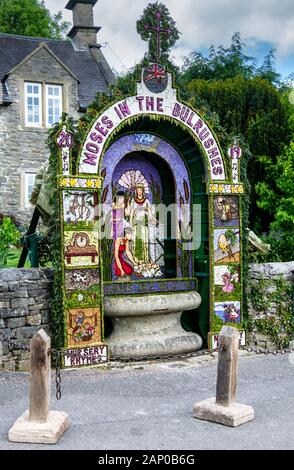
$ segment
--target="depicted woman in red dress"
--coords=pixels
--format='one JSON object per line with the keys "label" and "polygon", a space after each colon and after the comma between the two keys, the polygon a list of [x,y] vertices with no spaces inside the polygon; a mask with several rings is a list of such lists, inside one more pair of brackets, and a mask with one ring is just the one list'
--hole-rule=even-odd
{"label": "depicted woman in red dress", "polygon": [[[124,237],[119,237],[115,242],[114,266],[115,276],[120,277],[131,276],[134,271],[134,265],[138,264],[138,261],[131,253],[129,244],[132,239],[133,232],[131,228],[127,227],[124,231]],[[132,264],[128,263],[129,260]]]}

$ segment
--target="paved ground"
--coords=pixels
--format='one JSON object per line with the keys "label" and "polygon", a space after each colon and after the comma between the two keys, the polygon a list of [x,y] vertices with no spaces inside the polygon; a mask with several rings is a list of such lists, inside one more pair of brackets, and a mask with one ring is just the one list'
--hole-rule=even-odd
{"label": "paved ground", "polygon": [[294,363],[290,364],[288,355],[241,356],[239,367],[238,401],[249,404],[255,408],[256,420],[234,429],[192,418],[192,408],[194,403],[214,395],[216,371],[216,358],[193,359],[171,363],[147,364],[109,370],[95,369],[63,371],[62,398],[58,403],[52,396],[52,408],[64,410],[70,415],[71,426],[57,445],[53,446],[8,443],[7,432],[17,417],[27,408],[28,390],[28,375],[24,373],[0,373],[0,449],[92,449],[96,450],[131,449],[171,449],[175,450],[224,449],[294,449]]}

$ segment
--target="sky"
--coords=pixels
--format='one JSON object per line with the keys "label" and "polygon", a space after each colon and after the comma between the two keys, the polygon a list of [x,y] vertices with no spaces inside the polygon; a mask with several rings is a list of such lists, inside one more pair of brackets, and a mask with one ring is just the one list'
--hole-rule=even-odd
{"label": "sky", "polygon": [[[211,44],[228,46],[233,33],[239,30],[243,41],[247,44],[246,53],[255,56],[261,64],[263,57],[273,46],[276,50],[276,66],[279,73],[284,77],[294,72],[294,0],[161,0],[169,9],[181,33],[181,37],[172,51],[172,56],[177,64],[181,64],[184,56],[188,56],[194,49],[205,54]],[[136,31],[136,20],[140,18],[145,6],[154,0],[99,0],[94,8],[94,25],[102,27],[97,37],[98,42],[104,46],[102,50],[111,67],[119,73],[131,67],[142,58],[146,50],[147,43],[143,42]],[[68,0],[45,0],[46,7],[53,13],[63,9],[64,19],[72,21],[72,12],[64,9]]]}

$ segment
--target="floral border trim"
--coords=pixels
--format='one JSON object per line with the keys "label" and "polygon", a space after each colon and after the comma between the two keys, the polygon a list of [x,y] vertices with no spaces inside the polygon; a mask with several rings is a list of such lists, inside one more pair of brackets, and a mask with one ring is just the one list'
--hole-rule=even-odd
{"label": "floral border trim", "polygon": [[215,183],[211,183],[208,187],[208,190],[210,194],[244,194],[244,185],[240,183],[236,184],[222,184],[224,183],[219,184]]}
{"label": "floral border trim", "polygon": [[84,178],[72,176],[72,177],[63,176],[59,178],[58,184],[60,188],[74,188],[95,189],[100,189],[102,186],[102,178],[98,177]]}

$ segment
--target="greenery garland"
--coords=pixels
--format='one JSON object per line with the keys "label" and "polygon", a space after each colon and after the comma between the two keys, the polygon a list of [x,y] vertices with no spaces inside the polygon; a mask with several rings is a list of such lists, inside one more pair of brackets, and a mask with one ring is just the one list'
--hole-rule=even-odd
{"label": "greenery garland", "polygon": [[63,250],[62,243],[62,233],[61,224],[62,216],[60,208],[60,192],[57,185],[57,179],[60,172],[60,151],[57,145],[57,135],[65,124],[76,139],[77,135],[76,127],[72,118],[68,117],[66,113],[62,113],[60,122],[56,124],[49,130],[47,144],[50,150],[49,166],[50,172],[49,184],[51,189],[51,194],[50,203],[53,212],[50,225],[54,226],[49,235],[50,239],[52,263],[54,270],[54,276],[53,293],[51,299],[51,316],[52,338],[52,347],[59,350],[64,346],[65,336],[65,327],[63,311],[63,291],[61,288],[63,282],[62,275],[62,267],[63,259],[61,255]]}

